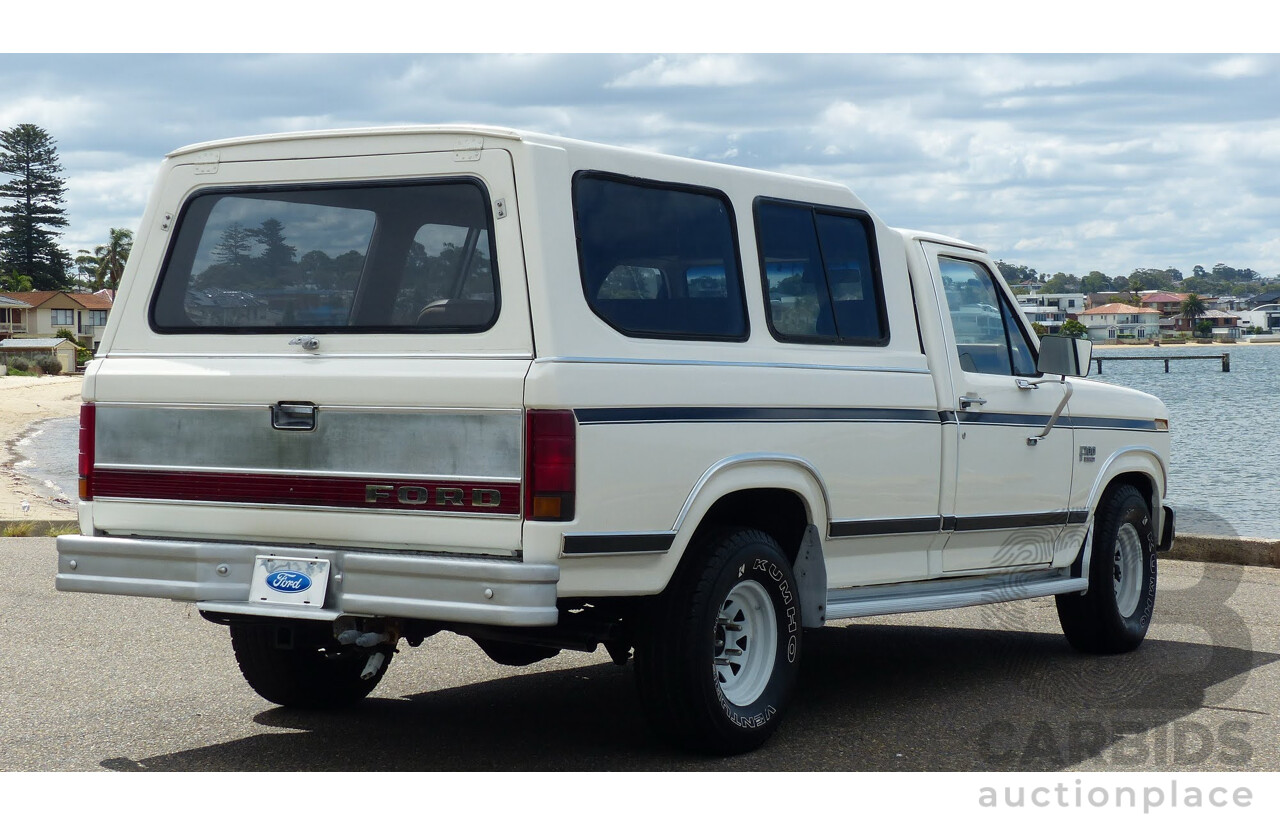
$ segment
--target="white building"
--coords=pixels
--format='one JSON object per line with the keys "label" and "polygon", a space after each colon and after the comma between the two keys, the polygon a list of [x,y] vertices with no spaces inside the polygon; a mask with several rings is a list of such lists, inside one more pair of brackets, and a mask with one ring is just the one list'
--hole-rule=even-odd
{"label": "white building", "polygon": [[1160,326],[1161,314],[1158,310],[1132,306],[1127,304],[1112,303],[1079,313],[1079,320],[1088,330],[1088,337],[1092,340],[1141,339],[1158,339],[1160,335]]}
{"label": "white building", "polygon": [[1241,325],[1245,327],[1258,327],[1264,329],[1270,334],[1280,334],[1280,304],[1266,304],[1250,310],[1241,310],[1235,313],[1241,317]]}
{"label": "white building", "polygon": [[1019,304],[1028,321],[1040,324],[1046,328],[1049,333],[1057,333],[1068,318],[1082,312],[1085,304],[1085,297],[1083,293],[1038,294],[1022,295],[1018,297]]}

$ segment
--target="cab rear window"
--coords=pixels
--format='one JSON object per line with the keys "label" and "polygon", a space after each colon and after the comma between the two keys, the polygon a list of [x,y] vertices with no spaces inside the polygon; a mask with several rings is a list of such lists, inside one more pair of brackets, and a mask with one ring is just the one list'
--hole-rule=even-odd
{"label": "cab rear window", "polygon": [[395,184],[217,190],[199,193],[185,204],[151,304],[151,325],[157,332],[190,333],[342,332],[463,333],[491,328],[500,308],[488,194],[477,180],[454,180]]}

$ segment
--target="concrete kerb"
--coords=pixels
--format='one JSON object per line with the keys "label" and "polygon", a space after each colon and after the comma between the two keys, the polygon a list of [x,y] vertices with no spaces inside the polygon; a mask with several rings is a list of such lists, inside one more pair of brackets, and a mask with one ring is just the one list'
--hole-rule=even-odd
{"label": "concrete kerb", "polygon": [[[1280,541],[1271,541],[1263,539],[1181,535],[1176,538],[1170,551],[1163,557],[1180,560],[1271,567],[1280,568]],[[78,532],[78,521],[36,520],[0,520],[0,534],[9,533],[14,526],[24,530],[24,535],[34,537],[47,536],[51,533]],[[21,525],[31,525],[27,529]]]}
{"label": "concrete kerb", "polygon": [[1172,559],[1257,566],[1280,567],[1280,541],[1271,541],[1264,539],[1181,535],[1176,537],[1172,548],[1165,556]]}

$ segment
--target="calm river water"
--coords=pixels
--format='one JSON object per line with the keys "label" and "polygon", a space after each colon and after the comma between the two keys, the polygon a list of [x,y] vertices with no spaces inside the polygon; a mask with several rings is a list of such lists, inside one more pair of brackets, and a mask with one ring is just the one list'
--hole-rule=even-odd
{"label": "calm river water", "polygon": [[[1272,475],[1280,471],[1280,438],[1270,438],[1270,424],[1280,411],[1280,345],[1202,345],[1194,347],[1135,347],[1098,349],[1096,355],[1165,355],[1230,353],[1232,372],[1223,373],[1217,360],[1173,361],[1167,375],[1161,362],[1106,362],[1100,377],[1094,364],[1093,377],[1153,393],[1164,400],[1170,411],[1173,450],[1168,499],[1178,511],[1178,532],[1280,539],[1280,501]],[[35,433],[17,446],[25,460],[18,468],[43,482],[50,497],[62,494],[75,500],[78,419],[70,418],[43,422]]]}
{"label": "calm river water", "polygon": [[1270,425],[1280,411],[1280,345],[1227,345],[1103,348],[1094,351],[1098,356],[1218,355],[1229,352],[1232,372],[1223,374],[1218,360],[1172,361],[1167,375],[1162,361],[1129,361],[1105,362],[1100,377],[1095,364],[1091,375],[1107,382],[1125,385],[1159,396],[1170,409],[1172,459],[1167,500],[1178,512],[1177,531],[1190,534],[1226,535],[1280,539],[1280,502],[1273,475],[1280,470],[1280,440],[1269,437]]}

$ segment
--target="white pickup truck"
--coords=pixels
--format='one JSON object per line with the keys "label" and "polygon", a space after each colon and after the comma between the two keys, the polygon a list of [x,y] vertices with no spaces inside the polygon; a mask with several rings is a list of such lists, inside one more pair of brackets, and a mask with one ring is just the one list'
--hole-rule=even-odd
{"label": "white pickup truck", "polygon": [[244,678],[269,702],[312,709],[355,702],[371,692],[396,652],[442,630],[469,636],[493,659],[512,666],[602,644],[619,664],[633,659],[641,698],[656,727],[685,746],[729,754],[758,746],[777,728],[794,686],[806,629],[840,619],[1055,595],[1067,641],[1085,652],[1127,652],[1143,640],[1155,605],[1156,551],[1173,541],[1173,513],[1164,504],[1169,448],[1167,409],[1153,396],[1088,380],[1088,342],[1035,336],[985,251],[947,236],[889,229],[845,186],[497,128],[444,126],[287,134],[204,143],[169,154],[150,200],[100,350],[85,374],[80,463],[80,535],[59,537],[58,590],[193,601],[204,618],[226,625]]}

